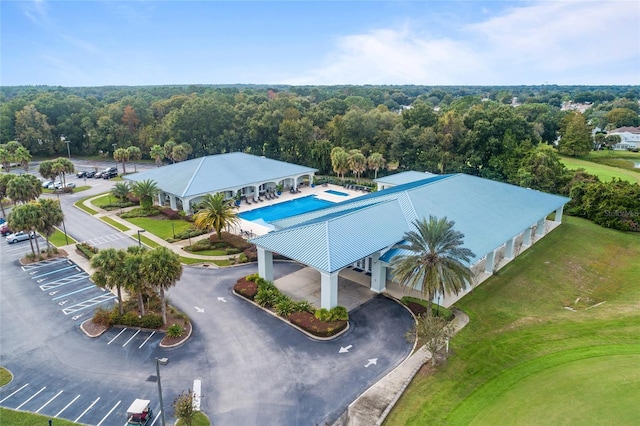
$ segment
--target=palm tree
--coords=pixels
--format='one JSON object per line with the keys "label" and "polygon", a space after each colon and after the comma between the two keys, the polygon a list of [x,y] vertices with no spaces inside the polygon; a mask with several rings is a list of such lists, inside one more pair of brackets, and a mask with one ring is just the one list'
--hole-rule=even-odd
{"label": "palm tree", "polygon": [[124,181],[122,182],[118,182],[112,187],[111,192],[118,200],[123,201],[127,198],[127,196],[131,190],[128,182]]}
{"label": "palm tree", "polygon": [[374,179],[377,179],[377,174],[379,170],[385,166],[386,162],[385,158],[380,153],[374,152],[369,156],[367,160],[369,170],[375,170]]}
{"label": "palm tree", "polygon": [[142,270],[142,266],[144,255],[147,249],[145,247],[129,246],[127,249],[123,267],[121,274],[121,279],[125,288],[136,295],[140,314],[144,317],[145,313],[143,295],[147,287]]}
{"label": "palm tree", "polygon": [[[41,218],[40,216],[41,210],[39,206],[36,202],[31,202],[22,205],[16,206],[9,215],[8,220],[9,226],[13,229],[23,231],[27,233],[34,232],[41,226]],[[29,239],[33,255],[40,252],[37,238]],[[34,239],[36,244],[34,249]]]}
{"label": "palm tree", "polygon": [[15,177],[8,182],[6,191],[9,198],[15,203],[26,203],[36,199],[42,194],[42,186],[38,178],[30,174],[24,174]]}
{"label": "palm tree", "polygon": [[421,291],[428,303],[427,315],[432,315],[432,303],[436,293],[444,294],[448,292],[457,293],[466,287],[466,283],[472,283],[473,274],[466,264],[475,256],[471,250],[462,247],[464,235],[460,232],[453,229],[455,223],[444,217],[440,219],[430,215],[428,220],[424,219],[412,222],[416,229],[406,232],[403,240],[394,247],[411,253],[397,255],[391,261],[394,279],[405,287]]}
{"label": "palm tree", "polygon": [[142,154],[141,149],[135,146],[131,146],[127,148],[127,150],[129,154],[129,160],[133,162],[134,168],[134,172],[137,172],[137,167],[135,161],[137,161],[141,159],[142,158]]}
{"label": "palm tree", "polygon": [[37,230],[46,237],[47,251],[50,249],[49,237],[55,232],[56,227],[62,223],[64,217],[59,200],[55,200],[48,198],[43,198],[38,200],[38,205],[40,209],[40,216],[41,222]]}
{"label": "palm tree", "polygon": [[112,248],[107,248],[101,250],[91,258],[91,265],[96,271],[92,276],[93,281],[100,287],[106,288],[110,290],[116,287],[120,316],[124,313],[121,288],[122,284],[121,276],[124,264],[125,255],[125,251]]}
{"label": "palm tree", "polygon": [[333,171],[342,179],[344,178],[344,174],[349,170],[349,154],[345,152],[343,148],[339,147],[334,147],[331,152],[331,159]]}
{"label": "palm tree", "polygon": [[225,226],[238,223],[239,220],[236,214],[231,200],[225,200],[224,194],[218,193],[214,195],[207,194],[204,199],[199,205],[200,209],[194,216],[194,223],[197,228],[210,230],[215,229],[218,239],[221,239],[221,231]]}
{"label": "palm tree", "polygon": [[156,144],[151,147],[150,151],[150,155],[155,161],[157,167],[158,167],[162,164],[162,160],[165,156],[163,148],[161,146]]}
{"label": "palm tree", "polygon": [[160,246],[149,251],[144,254],[142,262],[142,272],[148,285],[157,290],[160,296],[163,324],[167,324],[166,311],[165,290],[175,285],[176,281],[180,279],[182,272],[182,267],[179,256],[166,247]]}
{"label": "palm tree", "polygon": [[16,149],[14,156],[14,161],[20,162],[20,163],[23,168],[25,172],[28,172],[29,164],[32,158],[31,154],[30,154],[29,150],[22,146],[21,146]]}
{"label": "palm tree", "polygon": [[356,181],[359,182],[360,175],[366,170],[367,166],[367,162],[366,158],[359,149],[351,149],[348,154],[348,166],[356,177]]}
{"label": "palm tree", "polygon": [[155,181],[148,179],[134,183],[131,188],[131,192],[140,199],[140,204],[142,208],[148,209],[152,207],[153,203],[153,197],[157,195],[160,191]]}
{"label": "palm tree", "polygon": [[7,191],[8,182],[19,175],[8,173],[4,173],[0,175],[0,208],[4,217],[6,217],[6,213],[4,209],[4,205],[2,202],[3,199],[8,196]]}
{"label": "palm tree", "polygon": [[130,159],[130,155],[129,151],[125,148],[119,148],[114,151],[113,157],[117,162],[121,162],[123,167],[123,174],[126,174],[126,162]]}

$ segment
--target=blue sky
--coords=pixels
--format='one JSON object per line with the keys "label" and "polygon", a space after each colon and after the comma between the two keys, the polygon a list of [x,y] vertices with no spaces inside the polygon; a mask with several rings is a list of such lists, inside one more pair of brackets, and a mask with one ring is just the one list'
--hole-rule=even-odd
{"label": "blue sky", "polygon": [[465,85],[610,84],[640,84],[640,2],[634,1],[392,1],[285,1],[17,1],[0,1],[0,85],[46,85],[81,86],[185,84],[292,84],[296,85],[369,84]]}

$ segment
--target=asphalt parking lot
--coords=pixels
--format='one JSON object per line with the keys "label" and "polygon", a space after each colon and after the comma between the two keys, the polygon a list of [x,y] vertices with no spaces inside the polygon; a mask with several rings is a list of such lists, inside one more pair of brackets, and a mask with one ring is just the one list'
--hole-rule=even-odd
{"label": "asphalt parking lot", "polygon": [[[279,319],[233,294],[232,287],[239,277],[256,272],[256,264],[220,269],[185,267],[181,280],[167,292],[170,302],[191,317],[194,334],[185,345],[164,350],[158,346],[163,335],[149,331],[115,327],[93,340],[80,331],[80,324],[91,316],[95,307],[116,303],[114,296],[91,285],[86,273],[66,259],[38,263],[23,267],[18,262],[18,251],[5,243],[0,245],[0,276],[2,280],[0,304],[0,362],[15,375],[12,382],[0,389],[0,406],[40,413],[53,419],[64,418],[90,425],[123,425],[126,420],[126,409],[135,398],[149,399],[155,413],[154,424],[159,424],[160,410],[155,373],[155,358],[169,358],[169,364],[160,368],[167,421],[174,421],[171,403],[181,392],[192,388],[196,379],[202,383],[201,407],[214,424],[227,425],[311,425],[332,423],[356,397],[390,371],[410,353],[412,346],[403,335],[413,324],[412,317],[404,308],[383,296],[376,297],[350,313],[350,329],[337,339],[322,342],[310,338]],[[277,262],[274,266],[275,278],[289,274],[301,267],[292,262]],[[19,243],[23,254],[30,250],[28,243]]]}

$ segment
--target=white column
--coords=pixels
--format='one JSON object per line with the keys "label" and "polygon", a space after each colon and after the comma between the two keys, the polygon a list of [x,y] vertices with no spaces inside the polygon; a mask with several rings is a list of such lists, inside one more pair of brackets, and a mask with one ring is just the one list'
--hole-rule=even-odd
{"label": "white column", "polygon": [[164,199],[164,194],[163,192],[159,192],[157,196],[158,203],[158,205],[163,206],[164,206],[164,202],[163,197]]}
{"label": "white column", "polygon": [[505,248],[505,258],[509,259],[513,259],[514,255],[514,251],[515,237],[507,241]]}
{"label": "white column", "polygon": [[177,208],[176,197],[173,195],[169,195],[170,202],[170,206],[173,211],[177,210]]}
{"label": "white column", "polygon": [[257,185],[253,187],[254,191],[254,198],[257,200],[259,196],[259,185]]}
{"label": "white column", "polygon": [[330,309],[338,305],[338,273],[328,273],[321,270],[321,308]]}
{"label": "white column", "polygon": [[387,269],[379,259],[380,255],[379,253],[374,253],[371,258],[372,259],[371,272],[371,280],[370,289],[376,293],[380,293],[386,289],[386,271]]}
{"label": "white column", "polygon": [[495,266],[495,250],[491,251],[488,255],[487,253],[485,264],[485,272],[490,273],[492,274]]}
{"label": "white column", "polygon": [[527,246],[527,247],[531,245],[532,238],[531,237],[532,232],[532,228],[528,228],[524,231],[523,236],[523,246]]}
{"label": "white column", "polygon": [[268,251],[261,247],[257,247],[258,267],[258,272],[260,277],[268,281],[273,281],[273,253],[270,251]]}
{"label": "white column", "polygon": [[543,218],[537,222],[537,224],[536,235],[540,236],[544,236],[545,234],[545,218]]}
{"label": "white column", "polygon": [[554,220],[556,222],[562,222],[563,208],[565,206],[563,206],[561,207],[555,211],[555,215]]}

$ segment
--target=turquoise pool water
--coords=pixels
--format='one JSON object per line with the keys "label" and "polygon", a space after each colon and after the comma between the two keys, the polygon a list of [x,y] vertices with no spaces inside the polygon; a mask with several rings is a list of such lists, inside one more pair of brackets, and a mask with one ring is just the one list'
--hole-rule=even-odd
{"label": "turquoise pool water", "polygon": [[334,203],[316,198],[314,195],[310,195],[281,203],[263,207],[238,214],[240,218],[250,221],[263,221],[269,223],[285,218],[312,211],[333,205]]}
{"label": "turquoise pool water", "polygon": [[327,191],[323,191],[326,193],[339,196],[349,196],[349,194],[347,193],[342,192],[334,190],[325,190]]}

